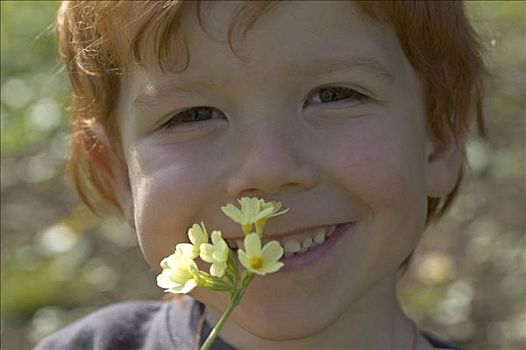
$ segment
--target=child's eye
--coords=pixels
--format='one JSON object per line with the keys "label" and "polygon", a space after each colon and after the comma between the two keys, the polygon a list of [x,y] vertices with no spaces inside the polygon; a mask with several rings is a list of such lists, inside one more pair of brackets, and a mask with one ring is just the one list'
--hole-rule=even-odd
{"label": "child's eye", "polygon": [[161,126],[162,129],[170,129],[184,123],[190,124],[192,123],[204,121],[216,117],[224,117],[223,113],[214,107],[209,107],[203,106],[201,107],[195,107],[187,109],[181,112],[176,114]]}
{"label": "child's eye", "polygon": [[345,87],[339,86],[333,86],[331,87],[326,87],[318,89],[315,93],[311,95],[307,101],[309,103],[316,103],[314,104],[337,102],[347,100],[356,100],[361,103],[362,103],[370,99],[369,97],[353,89]]}

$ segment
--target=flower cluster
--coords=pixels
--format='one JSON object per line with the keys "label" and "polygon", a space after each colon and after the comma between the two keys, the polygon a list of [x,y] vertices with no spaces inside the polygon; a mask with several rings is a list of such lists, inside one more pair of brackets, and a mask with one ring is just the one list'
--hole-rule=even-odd
{"label": "flower cluster", "polygon": [[[249,284],[256,275],[264,275],[278,271],[284,264],[279,261],[283,255],[283,249],[277,241],[270,241],[263,246],[263,229],[268,219],[286,213],[288,209],[279,212],[282,203],[276,202],[266,202],[261,199],[244,197],[238,200],[240,208],[230,204],[220,207],[224,214],[240,225],[244,234],[244,249],[238,249],[236,259],[235,254],[228,246],[219,230],[213,230],[210,238],[203,222],[199,225],[195,223],[187,232],[190,243],[178,243],[173,254],[163,259],[160,264],[163,270],[157,277],[157,284],[167,292],[182,294],[190,293],[194,288],[199,286],[218,291],[228,291],[230,295],[229,305],[201,348],[203,350],[209,349],[226,321],[239,302]],[[205,262],[210,264],[209,272],[199,270],[195,261],[198,257]],[[239,272],[237,260],[244,267],[245,271]]]}
{"label": "flower cluster", "polygon": [[[244,234],[244,249],[238,249],[237,254],[238,260],[245,270],[244,274],[240,274],[234,252],[230,250],[220,231],[215,229],[211,234],[210,238],[203,222],[193,225],[187,232],[190,243],[180,243],[176,245],[175,252],[161,261],[162,272],[157,276],[157,284],[167,292],[183,294],[188,293],[198,286],[205,287],[220,291],[228,291],[232,294],[246,286],[244,281],[253,278],[252,274],[264,275],[278,271],[284,264],[278,261],[283,255],[283,249],[277,241],[270,241],[263,246],[263,229],[268,219],[286,213],[288,209],[279,212],[282,203],[276,202],[266,202],[261,199],[244,197],[238,200],[240,208],[231,204],[221,207],[222,211],[231,219],[240,225]],[[199,257],[203,261],[210,264],[209,272],[201,271],[194,260]]]}

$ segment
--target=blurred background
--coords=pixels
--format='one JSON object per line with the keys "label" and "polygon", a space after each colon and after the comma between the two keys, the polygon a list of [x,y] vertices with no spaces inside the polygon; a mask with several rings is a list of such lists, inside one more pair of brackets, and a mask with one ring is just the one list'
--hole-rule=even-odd
{"label": "blurred background", "polygon": [[[164,293],[155,285],[155,275],[144,262],[134,236],[123,223],[107,218],[95,218],[81,205],[65,179],[63,165],[67,144],[69,91],[57,56],[52,27],[58,3],[49,1],[1,1],[1,349],[31,349],[39,339],[96,309],[115,302],[134,299],[161,299]],[[469,169],[461,196],[444,220],[428,230],[416,252],[407,276],[400,285],[399,296],[407,313],[424,329],[454,341],[468,349],[526,349],[526,82],[526,2],[484,2],[467,3],[470,16],[488,48],[487,62],[492,73],[487,86],[486,112],[489,135],[488,143],[474,138],[468,144]]]}

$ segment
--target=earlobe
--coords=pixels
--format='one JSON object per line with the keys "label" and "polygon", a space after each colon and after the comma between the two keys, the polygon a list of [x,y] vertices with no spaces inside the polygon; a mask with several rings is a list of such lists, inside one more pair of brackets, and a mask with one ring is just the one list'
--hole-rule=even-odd
{"label": "earlobe", "polygon": [[464,148],[458,140],[451,139],[446,142],[438,140],[431,140],[428,138],[426,145],[426,188],[428,197],[437,198],[445,197],[452,192],[459,179],[464,160]]}
{"label": "earlobe", "polygon": [[134,230],[135,228],[133,213],[133,204],[131,191],[129,183],[128,171],[125,162],[112,151],[106,132],[100,124],[96,123],[92,123],[85,128],[85,136],[83,139],[85,151],[93,165],[104,178],[108,180],[114,190],[116,197],[125,219]]}

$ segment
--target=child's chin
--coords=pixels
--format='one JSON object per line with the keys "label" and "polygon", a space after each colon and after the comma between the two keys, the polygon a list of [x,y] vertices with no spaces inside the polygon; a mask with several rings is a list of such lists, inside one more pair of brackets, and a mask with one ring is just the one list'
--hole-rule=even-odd
{"label": "child's chin", "polygon": [[[280,310],[265,308],[252,307],[247,310],[243,308],[236,310],[232,316],[234,322],[245,330],[253,335],[266,340],[281,341],[291,340],[305,338],[316,335],[332,324],[339,317],[339,313],[332,315],[329,310],[322,310],[318,307],[313,305],[299,308],[286,307]],[[311,316],[316,314],[316,317]]]}

